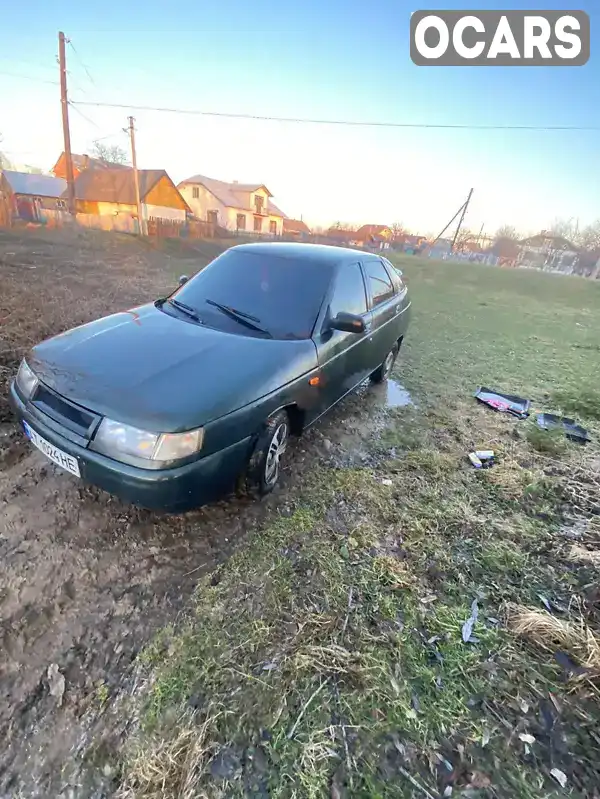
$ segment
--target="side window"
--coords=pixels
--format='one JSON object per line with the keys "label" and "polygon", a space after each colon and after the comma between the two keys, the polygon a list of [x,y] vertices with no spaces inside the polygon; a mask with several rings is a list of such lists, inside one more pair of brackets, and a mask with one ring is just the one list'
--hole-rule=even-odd
{"label": "side window", "polygon": [[405,286],[400,273],[395,268],[386,258],[381,258],[391,279],[396,293],[398,293],[404,290]]}
{"label": "side window", "polygon": [[373,302],[373,306],[383,303],[394,295],[395,291],[390,278],[382,262],[378,259],[376,260],[368,260],[364,264],[368,279]]}
{"label": "side window", "polygon": [[367,309],[364,281],[359,263],[341,264],[336,276],[334,289],[329,308],[330,318],[334,318],[340,311],[359,315],[366,313]]}

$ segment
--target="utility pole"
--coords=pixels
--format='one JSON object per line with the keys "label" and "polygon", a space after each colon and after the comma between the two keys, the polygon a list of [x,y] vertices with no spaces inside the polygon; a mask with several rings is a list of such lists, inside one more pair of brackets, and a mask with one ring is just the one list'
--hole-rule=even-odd
{"label": "utility pole", "polygon": [[473,188],[471,188],[468,195],[467,199],[462,208],[462,213],[460,217],[454,237],[452,243],[451,247],[451,251],[454,251],[455,244],[457,240],[468,206],[473,192]]}
{"label": "utility pole", "polygon": [[484,223],[482,223],[478,236],[477,241],[477,246],[481,247],[481,240],[484,228]]}
{"label": "utility pole", "polygon": [[76,211],[75,194],[74,176],[70,136],[68,109],[67,86],[66,53],[66,39],[63,32],[59,32],[59,56],[60,78],[62,118],[63,131],[66,174],[68,207],[71,214],[75,215]]}
{"label": "utility pole", "polygon": [[145,220],[144,220],[141,200],[140,196],[139,175],[137,165],[135,138],[134,118],[130,115],[129,120],[129,127],[128,131],[130,136],[135,191],[138,219],[139,234],[143,236],[147,235]]}

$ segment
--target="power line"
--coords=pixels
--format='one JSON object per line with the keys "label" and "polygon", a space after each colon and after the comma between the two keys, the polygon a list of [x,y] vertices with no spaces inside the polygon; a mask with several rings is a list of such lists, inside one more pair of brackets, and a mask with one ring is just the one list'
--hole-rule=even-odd
{"label": "power line", "polygon": [[77,108],[73,101],[69,101],[68,104],[73,110],[87,122],[99,130],[101,130],[100,126],[93,120],[86,115],[79,109]]}
{"label": "power line", "polygon": [[0,62],[8,62],[11,66],[15,64],[20,65],[24,65],[29,67],[33,67],[37,69],[41,69],[52,70],[54,73],[56,69],[56,64],[51,65],[47,63],[40,62],[21,59],[17,59],[10,57],[0,56]]}
{"label": "power line", "polygon": [[[69,106],[82,118],[98,130],[101,130],[100,126],[92,119],[90,118],[74,105],[72,101],[69,101]],[[105,135],[100,137],[94,138],[95,142],[103,141],[107,139],[112,138],[119,136],[123,134],[123,130]]]}
{"label": "power line", "polygon": [[22,74],[18,73],[14,73],[5,71],[0,71],[0,75],[29,80],[52,85],[59,85],[59,82]]}
{"label": "power line", "polygon": [[92,77],[88,68],[81,58],[78,52],[70,39],[68,39],[68,42],[75,55],[77,60],[84,70],[89,80],[93,86],[97,88],[97,84]]}
{"label": "power line", "polygon": [[159,107],[103,102],[81,101],[73,101],[73,105],[79,105],[114,108],[141,111],[148,111],[227,118],[294,123],[362,127],[425,129],[501,130],[519,130],[532,131],[536,130],[551,131],[600,131],[600,126],[544,125],[522,125],[423,123],[381,122],[367,121],[285,117],[240,113],[210,111],[164,107]]}

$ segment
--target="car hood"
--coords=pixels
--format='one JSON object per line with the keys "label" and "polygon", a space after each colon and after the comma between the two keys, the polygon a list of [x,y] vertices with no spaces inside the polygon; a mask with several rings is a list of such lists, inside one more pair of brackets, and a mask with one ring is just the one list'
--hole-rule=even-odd
{"label": "car hood", "polygon": [[34,347],[27,360],[42,382],[63,396],[102,415],[151,431],[174,432],[203,425],[267,395],[317,366],[316,348],[311,340],[276,340],[226,333],[173,317],[151,304],[125,312],[115,314],[73,329],[45,341]]}

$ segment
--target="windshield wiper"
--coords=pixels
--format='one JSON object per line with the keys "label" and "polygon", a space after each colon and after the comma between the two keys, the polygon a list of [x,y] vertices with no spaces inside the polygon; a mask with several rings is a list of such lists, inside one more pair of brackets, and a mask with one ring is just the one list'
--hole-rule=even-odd
{"label": "windshield wiper", "polygon": [[167,301],[196,322],[203,323],[196,310],[192,307],[175,299],[170,299]]}
{"label": "windshield wiper", "polygon": [[209,304],[215,307],[228,316],[244,326],[262,333],[272,338],[272,334],[267,330],[254,323],[261,321],[256,317],[210,299],[206,299],[207,304]]}

